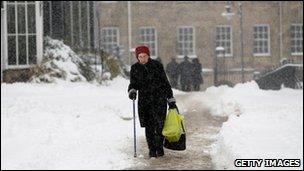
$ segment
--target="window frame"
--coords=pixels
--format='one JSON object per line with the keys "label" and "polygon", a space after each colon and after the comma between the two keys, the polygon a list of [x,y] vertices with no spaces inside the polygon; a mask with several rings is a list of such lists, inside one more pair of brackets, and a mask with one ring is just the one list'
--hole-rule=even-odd
{"label": "window frame", "polygon": [[[302,37],[299,38],[302,38],[302,46],[302,52],[292,52],[291,48],[292,44],[291,42],[290,43],[290,51],[292,56],[297,56],[302,55],[303,57],[303,23],[294,23],[292,24],[291,25],[291,29],[290,27],[291,31],[291,33],[292,35],[292,27],[294,26],[298,27],[296,26],[302,26]],[[292,37],[292,36],[291,34],[290,37],[290,41],[292,41],[295,40],[301,40],[301,39],[300,39],[296,37]],[[296,45],[295,43],[295,47],[298,47],[297,43]]]}
{"label": "window frame", "polygon": [[[253,50],[252,48],[253,52],[253,56],[257,57],[261,56],[265,57],[263,56],[271,56],[271,52],[270,39],[270,28],[269,24],[257,24],[253,26]],[[260,27],[267,27],[267,36],[268,34],[267,42],[268,52],[266,53],[262,52],[264,53],[257,52],[259,53],[255,53],[254,51],[255,45],[254,47],[254,42],[257,41],[261,41],[261,38],[257,38],[257,39],[256,41],[256,38],[254,38],[255,31],[254,30],[255,27],[259,28]],[[258,31],[257,34],[260,34]],[[262,40],[263,42],[263,39]]]}
{"label": "window frame", "polygon": [[[181,42],[179,39],[180,35],[179,30],[182,29],[188,28],[192,28],[193,31],[192,34],[193,39],[192,37],[193,48],[192,46],[193,50],[193,54],[188,54],[186,55],[190,58],[195,58],[197,57],[196,50],[196,46],[195,27],[193,26],[180,26],[178,27],[177,28],[177,53],[178,53],[177,57],[180,58],[184,58],[185,55],[181,54],[180,55],[179,43]],[[183,43],[185,40],[182,41]],[[184,51],[183,48],[182,50]]]}
{"label": "window frame", "polygon": [[[217,25],[215,29],[216,29],[215,32],[215,37],[216,35],[215,40],[217,44],[218,39],[217,41],[217,28],[224,28],[222,27],[227,28],[229,27],[230,29],[230,42],[229,40],[230,44],[230,53],[226,53],[226,49],[225,52],[225,57],[233,57],[233,33],[232,35],[233,31],[232,29],[233,29],[231,25]],[[224,57],[224,54],[218,54],[218,57]],[[227,41],[227,39],[226,39],[223,41]],[[220,40],[222,41],[224,40],[221,40],[221,37]],[[227,35],[226,33],[225,35]]]}
{"label": "window frame", "polygon": [[[111,31],[116,30],[117,34],[116,37],[117,35],[117,42],[116,46],[119,46],[120,44],[120,34],[119,27],[104,27],[102,28],[101,29],[101,33],[102,35],[101,36],[103,41],[103,35],[104,37],[103,32],[103,30],[107,30],[107,31],[111,29],[113,30]],[[106,48],[103,48],[108,46],[104,46],[110,44],[109,42],[103,42],[102,40],[101,46],[104,51],[110,54],[113,54],[111,53],[115,51],[111,51],[111,52],[106,51]],[[113,42],[114,41],[110,42],[113,43]]]}
{"label": "window frame", "polygon": [[[6,30],[6,45],[7,43],[6,50],[7,48],[6,57],[7,61],[6,62],[6,68],[11,69],[20,69],[29,68],[34,66],[38,64],[39,60],[38,47],[39,49],[38,40],[39,42],[38,37],[37,16],[40,9],[40,1],[36,1],[30,2],[26,1],[22,2],[15,1],[13,2],[5,2],[6,10],[8,5],[13,5],[15,8],[15,32],[13,33],[9,33],[8,30],[8,25],[7,23]],[[19,33],[18,30],[18,5],[24,5],[25,7],[24,11],[25,19],[25,33]],[[16,41],[15,48],[15,53],[16,55],[15,60],[16,60],[15,64],[9,64],[9,58],[8,49],[9,47],[8,42],[9,36],[13,36],[14,37]],[[35,33],[29,33],[28,30],[28,5],[34,5],[35,23]],[[25,41],[26,50],[25,48],[26,54],[26,64],[19,64],[19,43],[18,38],[24,36],[25,36]],[[35,63],[31,64],[29,62],[30,57],[29,54],[29,43],[30,45],[29,38],[31,36],[35,36],[35,41],[36,43],[35,48],[36,56]],[[6,18],[9,17],[7,13]]]}
{"label": "window frame", "polygon": [[154,36],[155,50],[154,48],[155,53],[153,56],[152,52],[150,55],[151,55],[151,58],[155,58],[158,57],[158,48],[157,33],[157,29],[155,27],[151,26],[142,26],[144,27],[139,27],[139,43],[142,44],[148,45],[149,49],[150,48],[150,53],[152,50],[152,48],[150,46],[150,42],[151,44],[154,43],[150,40],[148,43],[141,40],[141,29],[145,29],[144,34],[143,36],[147,36],[146,31],[146,29],[154,29]]}

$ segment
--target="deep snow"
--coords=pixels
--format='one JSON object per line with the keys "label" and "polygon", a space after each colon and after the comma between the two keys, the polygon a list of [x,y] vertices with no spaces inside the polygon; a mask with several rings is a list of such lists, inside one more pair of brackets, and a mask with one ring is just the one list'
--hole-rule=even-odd
{"label": "deep snow", "polygon": [[[126,88],[128,81],[121,78],[117,78],[107,86],[100,86],[87,83],[70,83],[62,82],[59,84],[27,84],[23,83],[7,84],[1,84],[1,162],[1,169],[118,169],[128,167],[132,162],[132,155],[127,155],[124,151],[125,146],[129,143],[133,144],[133,124],[132,120],[122,119],[128,117],[132,117],[132,102],[128,100]],[[137,134],[142,137],[142,132],[138,125]]]}
{"label": "deep snow", "polygon": [[[206,90],[206,94],[211,93],[213,97],[216,97],[216,104],[209,107],[213,115],[224,115],[229,116],[228,121],[224,123],[220,132],[217,137],[217,141],[214,145],[212,157],[218,169],[235,169],[234,164],[234,159],[301,159],[301,168],[303,168],[303,90],[297,90],[285,88],[278,91],[268,90],[261,90],[256,83],[252,81],[245,84],[239,84],[232,88],[227,87],[211,88]],[[300,169],[296,167],[291,169]],[[274,169],[272,168],[263,168],[266,169]],[[282,169],[290,169],[288,168],[279,168]]]}
{"label": "deep snow", "polygon": [[[129,81],[120,77],[103,86],[81,82],[77,83],[61,82],[54,84],[20,83],[10,84],[1,84],[1,169],[120,169],[129,168],[135,164],[129,148],[133,148],[133,120],[132,103],[128,98],[126,89]],[[224,87],[210,87],[204,92],[190,93],[189,104],[193,98],[201,102],[201,106],[214,115],[220,116],[224,115],[229,117],[228,121],[224,123],[222,129],[217,137],[217,142],[213,145],[212,160],[218,168],[233,168],[233,162],[235,158],[299,158],[303,161],[303,90],[296,90],[285,88],[279,91],[270,91],[260,90],[255,82],[250,82],[243,84],[238,84],[234,88]],[[137,137],[144,137],[144,129],[140,128],[137,118]],[[183,93],[174,90],[174,95]]]}

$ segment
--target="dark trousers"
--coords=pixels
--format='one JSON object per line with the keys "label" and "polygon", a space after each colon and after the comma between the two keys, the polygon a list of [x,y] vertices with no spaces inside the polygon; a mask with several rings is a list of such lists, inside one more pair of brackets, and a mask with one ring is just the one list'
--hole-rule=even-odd
{"label": "dark trousers", "polygon": [[189,84],[183,84],[181,85],[182,91],[191,91],[191,85]]}
{"label": "dark trousers", "polygon": [[200,84],[194,84],[193,87],[194,91],[199,91],[200,89]]}
{"label": "dark trousers", "polygon": [[170,77],[170,83],[172,87],[173,88],[177,88],[178,82],[178,81],[177,77]]}
{"label": "dark trousers", "polygon": [[145,130],[146,138],[149,150],[155,152],[163,149],[164,136],[162,134],[162,130],[164,125],[164,121],[160,120],[157,116],[153,116],[153,118],[150,114],[151,117],[148,120],[147,124],[145,126]]}

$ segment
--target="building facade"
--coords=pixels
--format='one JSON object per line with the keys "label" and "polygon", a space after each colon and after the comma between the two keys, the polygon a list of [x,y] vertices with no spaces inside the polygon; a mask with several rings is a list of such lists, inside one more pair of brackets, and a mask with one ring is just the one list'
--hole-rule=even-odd
{"label": "building facade", "polygon": [[[171,57],[176,57],[180,62],[185,55],[191,58],[198,57],[203,66],[204,86],[206,88],[214,83],[215,64],[218,68],[218,80],[224,79],[233,83],[241,82],[242,77],[241,36],[241,28],[239,10],[239,2],[231,2],[231,9],[234,14],[230,20],[221,15],[225,10],[226,1],[139,1],[129,2],[111,1],[105,2],[99,1],[98,8],[100,12],[100,18],[102,37],[102,48],[110,53],[115,53],[116,47],[123,47],[125,50],[120,57],[125,63],[130,65],[136,61],[136,60],[130,51],[141,43],[150,46],[152,58],[160,57],[165,65],[169,62]],[[251,80],[254,72],[259,71],[278,66],[283,58],[289,59],[295,63],[303,64],[303,1],[285,2],[276,2],[272,1],[264,2],[252,1],[250,2],[242,2],[243,50],[243,66],[245,81]],[[216,51],[217,47],[221,47],[225,50],[221,52]]]}

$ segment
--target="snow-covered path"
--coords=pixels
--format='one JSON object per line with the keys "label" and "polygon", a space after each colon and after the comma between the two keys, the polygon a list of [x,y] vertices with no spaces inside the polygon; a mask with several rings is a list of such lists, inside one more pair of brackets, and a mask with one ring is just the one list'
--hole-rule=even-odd
{"label": "snow-covered path", "polygon": [[[202,107],[204,106],[199,106],[199,103],[190,99],[190,95],[180,95],[176,97],[179,108],[183,109],[185,116],[185,120],[187,137],[187,149],[184,151],[174,151],[165,149],[165,156],[160,158],[152,159],[148,159],[148,152],[146,140],[144,136],[140,137],[139,144],[138,153],[139,151],[139,157],[135,159],[135,166],[127,169],[143,170],[158,169],[165,169],[163,170],[172,169],[184,170],[199,169],[213,169],[210,153],[211,149],[211,145],[215,140],[215,136],[219,131],[221,127],[223,121],[227,119],[224,117],[215,117],[209,114],[209,112]],[[128,148],[132,150],[132,147]],[[132,153],[130,150],[128,153]]]}

